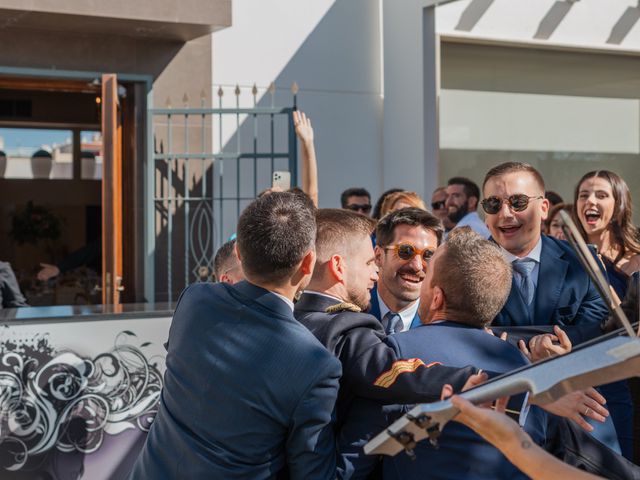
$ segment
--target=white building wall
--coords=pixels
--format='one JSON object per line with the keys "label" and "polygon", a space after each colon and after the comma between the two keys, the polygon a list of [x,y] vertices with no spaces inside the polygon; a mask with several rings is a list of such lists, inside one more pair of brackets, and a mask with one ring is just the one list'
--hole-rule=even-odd
{"label": "white building wall", "polygon": [[[570,50],[628,56],[640,54],[640,7],[637,0],[458,0],[436,7],[436,30],[443,42],[455,42],[517,46],[524,48],[551,49],[561,52]],[[384,152],[383,169],[385,186],[400,185],[414,190],[428,198],[439,177],[452,174],[426,160],[424,141],[423,61],[424,57],[422,11],[428,0],[384,0]],[[507,130],[517,127],[522,131],[537,132],[532,138],[518,138],[503,134],[493,120],[498,106],[490,96],[474,94],[471,100],[462,98],[466,93],[443,92],[449,96],[439,97],[441,127],[440,138],[442,148],[486,148],[486,144],[496,148],[508,141],[510,149],[522,149],[559,150],[598,152],[638,152],[638,121],[628,122],[624,121],[638,113],[638,101],[626,101],[545,97],[556,111],[577,103],[581,107],[564,115],[577,115],[585,108],[598,111],[595,119],[581,119],[582,123],[589,120],[598,135],[589,136],[576,127],[563,132],[561,118],[553,118],[558,127],[551,122],[547,127],[547,135],[523,121],[507,118]],[[468,120],[465,125],[477,126],[474,137],[448,120],[447,112],[458,120]],[[612,129],[625,124],[625,130],[610,136]],[[625,116],[611,112],[619,107],[625,109]],[[567,89],[567,95],[579,95],[579,90]],[[488,70],[483,80],[487,83],[491,74]],[[520,101],[527,102],[526,96],[515,96]],[[621,88],[628,88],[621,77]],[[576,132],[580,133],[575,139],[570,136]],[[504,94],[504,102],[512,102]],[[544,106],[535,104],[538,110]]]}
{"label": "white building wall", "polygon": [[[295,81],[299,84],[298,106],[311,117],[315,133],[319,167],[320,207],[338,207],[340,193],[348,187],[361,186],[370,190],[375,199],[383,185],[382,158],[382,115],[379,4],[378,0],[316,0],[309,2],[294,0],[238,0],[233,3],[233,26],[212,35],[213,49],[213,93],[222,85],[225,92],[223,99],[226,106],[235,100],[231,92],[237,83],[244,89],[240,103],[246,105],[252,102],[249,92],[255,82],[262,96],[262,103],[271,101],[265,92],[271,82],[277,85],[276,105],[291,106],[290,86]],[[235,126],[225,126],[224,139],[230,139]]]}
{"label": "white building wall", "polygon": [[[438,182],[438,164],[425,162],[423,78],[422,9],[428,0],[316,0],[309,2],[290,0],[237,0],[233,5],[233,26],[213,35],[213,92],[221,85],[225,90],[225,102],[233,101],[232,91],[236,84],[242,86],[241,105],[252,104],[249,89],[256,82],[262,97],[273,80],[277,86],[276,104],[285,106],[291,103],[289,87],[295,80],[300,86],[299,107],[311,116],[315,130],[319,164],[320,204],[324,207],[338,206],[340,191],[351,186],[365,186],[376,197],[384,189],[398,186],[416,191],[427,198]],[[629,55],[640,54],[640,9],[636,0],[535,0],[459,0],[438,7],[436,29],[443,40],[563,50],[568,49]],[[448,140],[461,141],[460,131],[443,132]],[[232,139],[235,126],[225,125],[224,140]],[[627,142],[638,143],[636,136]]]}
{"label": "white building wall", "polygon": [[453,35],[462,38],[493,40],[508,42],[526,42],[546,47],[561,46],[571,46],[580,48],[603,49],[616,52],[640,50],[640,7],[635,0],[460,0],[437,7],[437,28],[440,35]]}
{"label": "white building wall", "polygon": [[404,188],[415,191],[422,196],[436,184],[425,186],[425,166],[423,104],[423,56],[422,35],[422,0],[384,0],[383,18],[384,30],[384,91],[383,176],[385,189],[395,187]]}

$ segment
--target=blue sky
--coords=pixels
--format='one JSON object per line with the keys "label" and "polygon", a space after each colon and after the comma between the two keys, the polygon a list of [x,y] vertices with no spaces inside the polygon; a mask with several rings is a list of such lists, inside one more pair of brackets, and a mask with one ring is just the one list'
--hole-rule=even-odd
{"label": "blue sky", "polygon": [[[4,140],[5,150],[9,151],[14,150],[20,147],[24,148],[27,147],[37,149],[43,145],[61,144],[71,139],[73,133],[69,130],[35,129],[25,128],[0,128],[0,135]],[[83,137],[90,137],[93,132],[83,132]]]}

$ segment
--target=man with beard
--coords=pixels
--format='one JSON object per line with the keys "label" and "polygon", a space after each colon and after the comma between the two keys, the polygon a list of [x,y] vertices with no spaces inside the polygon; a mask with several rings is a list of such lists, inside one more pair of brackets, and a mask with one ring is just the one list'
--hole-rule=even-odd
{"label": "man with beard", "polygon": [[[304,325],[340,360],[343,366],[343,374],[337,402],[337,424],[338,436],[351,436],[345,423],[359,425],[358,412],[349,408],[356,396],[390,403],[405,402],[423,402],[437,400],[443,384],[453,382],[455,389],[460,390],[475,370],[471,367],[452,369],[441,365],[401,359],[384,343],[385,333],[379,321],[374,317],[361,311],[367,309],[370,299],[370,291],[378,277],[376,260],[369,236],[375,221],[357,213],[334,209],[322,209],[317,212],[316,265],[311,281],[295,307],[295,316]],[[428,218],[435,220],[430,232],[435,249],[443,229],[429,213],[419,210]],[[356,468],[347,460],[337,466],[340,476],[347,476]],[[386,377],[378,377],[382,371],[393,371],[397,377],[393,385],[388,385]],[[472,376],[469,385],[483,376]],[[367,463],[372,459],[360,459]]]}
{"label": "man with beard", "polygon": [[467,178],[463,177],[454,177],[448,180],[446,205],[448,212],[448,218],[456,226],[453,228],[468,226],[477,233],[481,235],[485,238],[489,238],[490,234],[489,230],[485,224],[480,218],[477,212],[480,196],[480,192],[479,188],[474,182]]}
{"label": "man with beard", "polygon": [[[512,345],[486,333],[484,329],[504,304],[511,288],[512,272],[499,247],[467,228],[453,231],[448,240],[440,246],[430,260],[421,290],[420,311],[423,327],[387,337],[385,341],[400,356],[420,359],[425,362],[440,361],[448,365],[472,363],[490,372],[505,373],[528,364],[527,359]],[[512,397],[509,407],[532,438],[561,459],[608,478],[637,478],[638,468],[592,439],[573,424],[579,425],[586,430],[590,429],[583,418],[587,407],[591,418],[602,421],[608,412],[601,405],[604,400],[593,389],[571,393],[544,407],[554,420],[548,421],[548,414],[533,406],[527,415],[523,396]],[[415,461],[401,453],[393,457],[384,457],[384,478],[492,479],[501,478],[525,478],[495,449],[464,427],[454,424],[447,424],[438,440],[439,450],[426,441],[419,442],[415,448]],[[338,465],[349,463],[358,466],[351,478],[365,478],[376,457],[364,456],[361,447],[411,406],[404,408],[378,405],[368,400],[357,399],[350,410],[358,414],[349,421],[338,441],[339,454]],[[398,375],[394,372],[386,372],[391,386]]]}
{"label": "man with beard", "polygon": [[448,211],[446,206],[447,194],[447,187],[439,187],[433,191],[431,202],[432,213],[441,220],[445,229],[445,236],[456,224],[450,220],[448,216]]}
{"label": "man with beard", "polygon": [[425,275],[426,263],[442,239],[443,232],[441,222],[429,212],[416,208],[404,208],[391,213],[380,220],[376,229],[377,244],[375,248],[376,263],[380,269],[377,287],[372,292],[370,313],[381,321],[387,334],[393,334],[420,326],[420,319],[417,313],[419,300],[420,288]]}

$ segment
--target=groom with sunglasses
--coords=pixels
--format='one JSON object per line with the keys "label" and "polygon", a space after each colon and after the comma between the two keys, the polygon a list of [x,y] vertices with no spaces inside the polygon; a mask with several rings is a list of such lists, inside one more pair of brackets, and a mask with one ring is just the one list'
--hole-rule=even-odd
{"label": "groom with sunglasses", "polygon": [[511,262],[513,269],[512,287],[506,304],[491,324],[494,326],[569,325],[599,324],[607,315],[608,310],[574,252],[566,242],[541,234],[541,221],[547,218],[550,202],[544,197],[545,187],[541,174],[530,165],[517,162],[507,162],[493,168],[486,174],[483,184],[484,199],[481,204],[486,216],[485,220],[494,241],[501,247],[506,258]]}
{"label": "groom with sunglasses", "polygon": [[403,208],[387,215],[380,220],[376,229],[375,259],[379,270],[379,277],[377,285],[371,292],[371,306],[369,313],[379,319],[388,335],[414,328],[421,324],[417,313],[421,286],[425,277],[426,265],[440,242],[442,234],[442,227],[440,221],[430,213],[418,208]]}

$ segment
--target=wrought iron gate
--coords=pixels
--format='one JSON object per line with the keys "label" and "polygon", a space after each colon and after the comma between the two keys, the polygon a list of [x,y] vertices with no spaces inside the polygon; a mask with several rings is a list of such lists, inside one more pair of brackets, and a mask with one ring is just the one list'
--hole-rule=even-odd
{"label": "wrought iron gate", "polygon": [[[251,88],[252,106],[246,109],[240,106],[241,89],[237,85],[233,91],[236,103],[230,108],[222,106],[225,92],[221,87],[217,92],[218,108],[172,108],[169,101],[166,108],[148,110],[153,127],[153,172],[147,172],[154,177],[152,187],[154,227],[153,240],[155,300],[173,302],[181,290],[190,283],[208,278],[213,271],[213,258],[218,247],[234,233],[237,220],[243,208],[263,190],[270,187],[273,172],[277,170],[290,170],[293,185],[297,178],[297,142],[291,114],[295,110],[297,101],[297,85],[292,86],[293,105],[289,107],[275,107],[276,87],[272,84],[263,98],[258,102],[258,90],[255,85]],[[183,103],[189,103],[185,95]]]}

